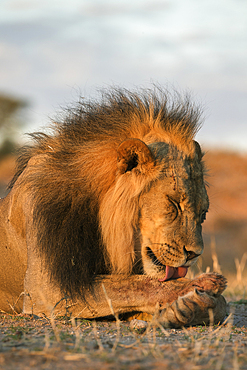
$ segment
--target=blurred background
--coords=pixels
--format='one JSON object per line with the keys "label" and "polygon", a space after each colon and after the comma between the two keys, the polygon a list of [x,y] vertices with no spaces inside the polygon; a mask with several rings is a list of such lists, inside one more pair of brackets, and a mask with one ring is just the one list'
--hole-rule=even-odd
{"label": "blurred background", "polygon": [[13,173],[17,148],[28,140],[24,133],[45,129],[49,123],[64,107],[78,101],[80,97],[95,97],[99,88],[115,85],[128,88],[149,87],[154,83],[182,92],[190,92],[193,100],[204,108],[204,124],[197,137],[206,153],[205,160],[209,168],[209,178],[210,211],[204,226],[205,252],[203,258],[203,269],[208,266],[212,269],[216,254],[224,274],[232,273],[245,264],[247,248],[247,34],[247,2],[239,0],[119,0],[0,0],[0,196],[6,195],[6,186]]}

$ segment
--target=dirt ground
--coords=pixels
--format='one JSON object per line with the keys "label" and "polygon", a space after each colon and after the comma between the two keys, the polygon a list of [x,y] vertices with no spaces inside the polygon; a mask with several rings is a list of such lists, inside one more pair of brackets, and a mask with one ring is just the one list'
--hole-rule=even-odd
{"label": "dirt ground", "polygon": [[164,329],[156,324],[148,323],[147,329],[131,329],[132,323],[124,321],[107,321],[67,320],[63,317],[53,321],[47,319],[22,315],[15,315],[0,314],[0,369],[26,370],[31,369],[105,369],[128,369],[132,370],[147,369],[217,369],[242,370],[247,368],[247,300],[242,299],[237,302],[229,304],[229,314],[223,324],[210,327],[203,326],[180,329]]}

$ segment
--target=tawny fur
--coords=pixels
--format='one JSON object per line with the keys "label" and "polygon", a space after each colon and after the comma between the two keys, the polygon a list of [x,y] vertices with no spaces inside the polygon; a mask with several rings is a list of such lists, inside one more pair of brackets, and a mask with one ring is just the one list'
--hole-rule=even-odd
{"label": "tawny fur", "polygon": [[102,274],[119,273],[129,274],[132,270],[135,258],[134,237],[138,215],[138,197],[160,174],[160,168],[151,164],[147,171],[137,173],[134,182],[128,172],[122,177],[118,165],[118,148],[123,141],[133,138],[138,139],[147,144],[159,142],[163,142],[175,147],[191,157],[201,155],[195,147],[193,139],[200,125],[200,111],[192,106],[187,99],[178,98],[171,104],[167,94],[159,90],[132,93],[126,90],[114,90],[104,93],[100,103],[82,100],[75,108],[70,110],[64,120],[53,125],[52,135],[36,134],[32,135],[35,142],[32,146],[26,147],[19,158],[16,173],[10,185],[11,189],[32,158],[36,156],[33,171],[28,172],[21,180],[31,191],[33,198],[33,214],[35,226],[37,230],[37,247],[48,268],[52,279],[59,282],[62,291],[73,296],[83,296],[88,288],[92,287],[96,277]]}

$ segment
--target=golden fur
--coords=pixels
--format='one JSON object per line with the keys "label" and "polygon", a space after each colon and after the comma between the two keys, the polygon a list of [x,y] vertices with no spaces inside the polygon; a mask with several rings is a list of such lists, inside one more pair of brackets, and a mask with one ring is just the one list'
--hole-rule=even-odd
{"label": "golden fur", "polygon": [[[81,240],[79,235],[69,236],[69,230],[73,235],[77,232],[71,229],[80,228],[77,222],[72,226],[71,220],[75,217],[75,213],[82,211],[81,222],[85,224],[85,215],[84,204],[91,219],[100,217],[99,224],[93,227],[91,222],[83,232],[88,234],[88,241],[83,241],[86,249],[93,244],[101,245],[101,232],[104,246],[95,249],[94,253],[99,257],[98,262],[90,261],[84,270],[83,279],[86,285],[93,282],[92,269],[98,274],[103,272],[118,273],[130,273],[134,262],[134,230],[136,225],[138,212],[138,197],[146,186],[160,175],[161,166],[150,163],[148,167],[143,165],[133,182],[130,170],[122,176],[117,159],[119,145],[130,138],[141,140],[145,144],[164,142],[177,148],[188,156],[196,154],[193,138],[200,125],[198,122],[199,110],[191,105],[188,100],[168,102],[167,96],[158,90],[139,93],[132,93],[125,90],[115,90],[104,93],[101,105],[93,102],[80,103],[76,109],[72,110],[64,121],[54,125],[54,135],[33,134],[37,144],[31,147],[25,148],[19,160],[16,174],[10,186],[11,188],[18,177],[24,170],[31,157],[41,157],[34,169],[36,176],[27,173],[22,180],[26,185],[32,187],[34,196],[34,218],[39,226],[38,238],[41,251],[45,257],[46,263],[50,266],[52,276],[64,283],[64,291],[82,293],[79,278],[81,271],[73,272],[78,278],[78,290],[74,289],[75,281],[64,281],[64,256],[68,254],[68,259],[74,261],[84,259],[83,252],[78,251]],[[57,259],[51,266],[51,251],[58,238],[59,233],[61,251],[56,251]],[[60,224],[62,216],[64,227],[59,230],[55,224]],[[73,240],[73,246],[68,246],[68,239]],[[59,202],[59,214],[54,209]],[[66,269],[69,273],[72,266],[68,265]],[[67,235],[62,235],[65,229]],[[64,216],[68,211],[68,217]]]}
{"label": "golden fur", "polygon": [[[135,93],[114,89],[103,94],[101,103],[81,101],[75,109],[71,109],[63,120],[54,124],[52,134],[33,133],[34,144],[23,149],[18,161],[16,173],[10,185],[10,195],[1,202],[3,235],[10,235],[14,229],[15,237],[8,237],[8,250],[18,248],[27,249],[27,258],[23,255],[20,275],[25,275],[25,289],[35,302],[37,312],[45,310],[39,293],[55,302],[63,297],[70,297],[73,301],[86,302],[95,300],[90,294],[100,294],[98,283],[102,278],[118,304],[119,312],[128,312],[134,309],[154,313],[154,299],[145,299],[145,291],[150,295],[153,287],[157,293],[157,299],[169,303],[177,299],[179,290],[185,292],[185,285],[193,289],[194,284],[179,280],[169,283],[166,270],[178,277],[184,276],[185,270],[196,261],[203,249],[201,226],[209,206],[204,181],[204,168],[200,146],[193,140],[200,125],[200,111],[187,100],[178,97],[172,103],[168,98],[168,94],[157,89]],[[82,309],[86,318],[107,314],[107,308],[93,311],[88,306]],[[216,294],[221,293],[225,285],[223,278],[216,276],[207,278],[220,283]],[[127,292],[130,296],[127,304],[121,292],[129,281],[132,285]],[[24,311],[28,313],[31,309],[27,299],[24,303]],[[171,293],[162,300],[162,295],[166,290]],[[3,267],[2,274],[7,282],[7,274]],[[201,286],[207,286],[201,281],[208,281],[206,277],[200,280]],[[195,295],[196,303],[199,296]],[[105,282],[104,276],[109,276]]]}

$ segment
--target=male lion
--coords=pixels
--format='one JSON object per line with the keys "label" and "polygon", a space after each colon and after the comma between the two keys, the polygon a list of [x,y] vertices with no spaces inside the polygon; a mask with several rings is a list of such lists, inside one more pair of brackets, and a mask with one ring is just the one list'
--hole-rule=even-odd
{"label": "male lion", "polygon": [[204,168],[200,146],[193,139],[199,127],[199,111],[186,100],[178,99],[174,104],[169,104],[167,95],[160,90],[134,93],[124,90],[113,89],[103,95],[101,103],[81,102],[75,109],[71,109],[64,121],[54,124],[52,135],[33,134],[34,144],[24,148],[18,161],[16,173],[10,185],[11,191],[0,203],[0,309],[7,312],[19,312],[41,314],[64,314],[67,309],[76,317],[94,318],[112,314],[109,299],[116,314],[134,312],[156,313],[161,324],[168,328],[209,322],[208,309],[213,309],[215,323],[225,318],[226,304],[222,294],[227,281],[217,273],[204,274],[192,280],[185,278],[188,268],[197,261],[203,250],[202,226],[209,204],[204,182]]}

